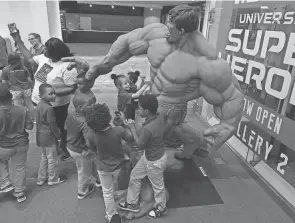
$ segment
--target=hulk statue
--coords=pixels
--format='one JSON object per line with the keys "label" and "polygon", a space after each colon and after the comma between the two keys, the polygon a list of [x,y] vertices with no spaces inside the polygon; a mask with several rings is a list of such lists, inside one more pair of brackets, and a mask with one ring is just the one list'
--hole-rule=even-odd
{"label": "hulk statue", "polygon": [[[199,24],[199,15],[195,8],[187,5],[179,5],[170,10],[169,15],[169,20],[166,25],[159,23],[153,23],[120,36],[112,45],[109,51],[105,57],[90,68],[86,74],[86,79],[94,83],[95,79],[101,75],[111,72],[114,66],[123,63],[133,56],[146,54],[151,66],[150,73],[151,83],[150,92],[158,97],[159,105],[159,113],[165,116],[166,120],[165,133],[165,137],[168,137],[173,131],[183,144],[183,151],[174,153],[176,159],[191,159],[193,155],[212,147],[217,148],[221,147],[235,132],[242,115],[242,104],[243,98],[238,81],[233,74],[227,62],[223,58],[218,58],[216,50],[211,46],[197,29]],[[220,123],[203,130],[197,130],[192,128],[185,120],[187,112],[187,103],[202,96],[208,103],[214,106],[214,114],[220,119]],[[63,61],[73,62],[72,67],[76,66],[77,70],[87,70],[88,66],[86,62],[76,57],[71,58],[63,58]]]}

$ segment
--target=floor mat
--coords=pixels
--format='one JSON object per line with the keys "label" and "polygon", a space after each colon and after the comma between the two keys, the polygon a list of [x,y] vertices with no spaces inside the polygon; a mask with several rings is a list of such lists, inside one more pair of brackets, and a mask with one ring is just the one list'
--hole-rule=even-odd
{"label": "floor mat", "polygon": [[165,171],[164,175],[165,185],[169,193],[169,200],[167,204],[168,208],[179,208],[197,206],[210,205],[219,204],[223,204],[222,200],[209,178],[203,175],[201,171],[192,160],[181,163],[182,165],[170,163]]}

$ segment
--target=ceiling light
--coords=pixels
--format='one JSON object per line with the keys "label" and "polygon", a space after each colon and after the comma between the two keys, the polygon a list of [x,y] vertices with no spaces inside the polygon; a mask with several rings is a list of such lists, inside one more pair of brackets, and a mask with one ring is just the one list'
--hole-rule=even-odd
{"label": "ceiling light", "polygon": [[151,6],[150,11],[153,11],[153,8]]}

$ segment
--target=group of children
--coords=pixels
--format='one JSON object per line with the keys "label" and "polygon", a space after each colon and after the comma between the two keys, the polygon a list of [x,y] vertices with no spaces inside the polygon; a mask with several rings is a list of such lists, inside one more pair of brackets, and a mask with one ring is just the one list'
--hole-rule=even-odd
{"label": "group of children", "polygon": [[[156,203],[154,207],[147,215],[152,218],[157,218],[167,213],[164,181],[163,174],[167,159],[163,143],[163,132],[164,120],[162,116],[157,113],[158,102],[156,97],[147,93],[150,84],[143,79],[138,90],[136,84],[140,72],[128,72],[128,76],[111,74],[118,91],[118,110],[116,117],[120,122],[114,121],[112,126],[112,117],[106,104],[96,103],[96,99],[88,82],[83,75],[77,75],[77,89],[73,97],[72,103],[74,107],[73,111],[69,112],[66,122],[67,138],[67,148],[71,156],[75,159],[78,173],[78,199],[83,199],[95,190],[95,187],[102,187],[103,196],[106,209],[106,222],[121,222],[114,199],[115,182],[126,157],[123,148],[122,141],[133,142],[139,149],[145,151],[133,169],[131,173],[126,202],[119,204],[117,208],[132,212],[140,212],[140,207],[138,203],[141,184],[141,180],[147,176],[152,184]],[[51,104],[55,99],[54,88],[48,84],[42,84],[39,88],[41,100],[37,106],[36,119],[36,142],[38,147],[42,148],[42,152],[37,183],[40,187],[46,183],[51,186],[65,182],[67,178],[59,174],[57,170],[58,159],[57,152],[58,139],[60,134],[56,124],[55,114]],[[0,87],[0,114],[1,116],[1,107],[13,109],[11,92],[2,92]],[[24,117],[23,132],[29,140],[25,129],[31,129],[32,121],[26,110],[17,110],[11,115]],[[0,192],[16,191],[16,186],[10,183],[3,186],[0,177]],[[141,125],[141,129],[139,132],[134,121],[135,117],[135,110],[141,118],[145,118],[145,122]],[[24,188],[16,197],[19,202],[25,201]],[[2,160],[6,160],[0,156],[0,169]],[[5,120],[0,116],[0,124]],[[0,143],[2,140],[1,131],[0,127]]]}

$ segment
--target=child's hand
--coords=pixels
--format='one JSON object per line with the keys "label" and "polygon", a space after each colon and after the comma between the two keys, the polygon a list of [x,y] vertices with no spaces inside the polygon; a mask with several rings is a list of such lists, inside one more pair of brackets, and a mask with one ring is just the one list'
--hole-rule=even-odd
{"label": "child's hand", "polygon": [[151,85],[151,81],[146,80],[144,83],[146,84],[144,85],[150,86]]}
{"label": "child's hand", "polygon": [[87,156],[90,152],[90,150],[83,150],[81,154],[83,156]]}
{"label": "child's hand", "polygon": [[150,93],[150,88],[152,87],[148,86],[147,86],[143,93],[143,95],[151,94]]}
{"label": "child's hand", "polygon": [[134,127],[135,123],[134,120],[130,119],[129,120],[125,120],[124,124],[131,128]]}

